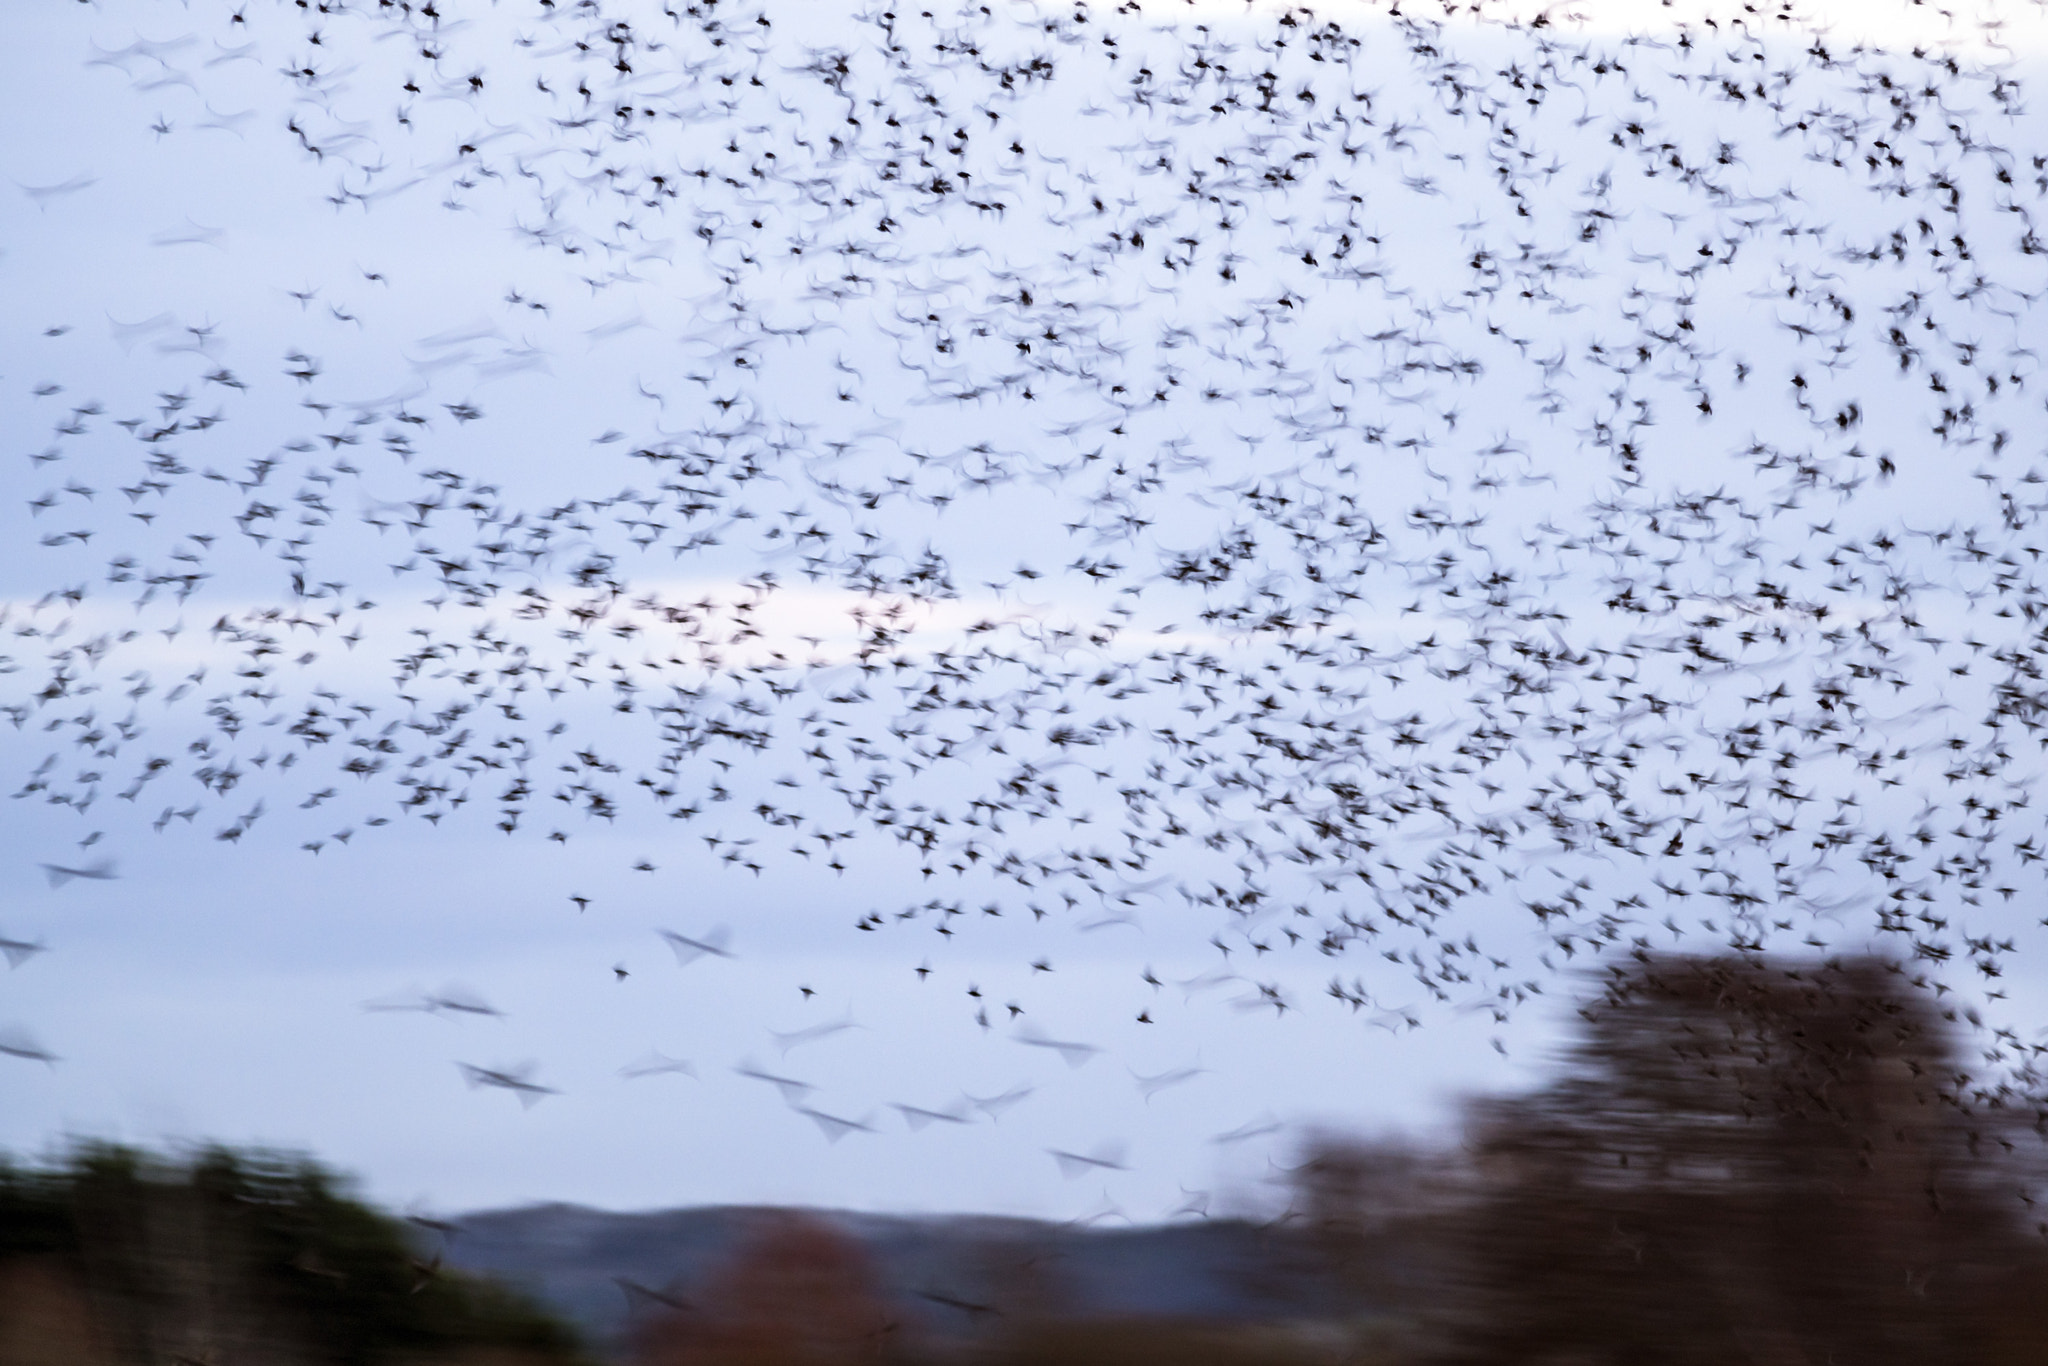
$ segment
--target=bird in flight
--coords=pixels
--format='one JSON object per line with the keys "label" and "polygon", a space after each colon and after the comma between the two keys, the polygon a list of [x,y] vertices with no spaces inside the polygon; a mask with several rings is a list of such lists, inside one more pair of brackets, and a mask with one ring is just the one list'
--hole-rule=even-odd
{"label": "bird in flight", "polygon": [[104,858],[88,864],[75,866],[44,863],[40,865],[52,888],[60,888],[75,879],[101,881],[112,880],[118,877],[114,860]]}
{"label": "bird in flight", "polygon": [[457,1066],[469,1088],[494,1088],[509,1092],[517,1098],[523,1108],[529,1109],[547,1096],[561,1094],[558,1090],[535,1082],[532,1077],[538,1066],[532,1063],[495,1067],[486,1067],[457,1062]]}

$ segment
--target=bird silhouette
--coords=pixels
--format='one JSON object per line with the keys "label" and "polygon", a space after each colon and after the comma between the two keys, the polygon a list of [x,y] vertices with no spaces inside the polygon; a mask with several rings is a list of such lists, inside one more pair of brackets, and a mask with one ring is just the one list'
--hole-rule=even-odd
{"label": "bird silhouette", "polygon": [[[861,890],[830,913],[938,980],[984,946],[960,1020],[1082,1066],[1119,1036],[1061,1022],[1090,946],[1146,941],[1119,1029],[1223,1012],[1246,1029],[1309,1011],[1398,1036],[1461,1012],[1505,1024],[1561,973],[1703,938],[1749,953],[1886,942],[1945,984],[1999,1001],[2048,864],[2031,820],[2043,749],[2046,467],[2034,449],[2042,169],[2007,28],[1953,14],[1904,41],[1842,42],[1796,18],[1619,33],[1485,2],[1454,22],[1403,10],[1148,14],[1136,6],[835,14],[768,0],[744,26],[707,7],[544,6],[547,37],[382,5],[335,25],[314,5],[257,22],[195,7],[177,36],[106,48],[82,27],[53,26],[158,156],[242,147],[313,223],[343,223],[349,242],[275,266],[242,249],[269,229],[233,201],[188,220],[109,168],[114,148],[71,147],[22,185],[24,220],[80,236],[123,212],[140,259],[249,272],[248,290],[203,315],[155,269],[76,259],[78,281],[114,271],[113,314],[16,320],[5,411],[23,436],[21,591],[0,605],[0,705],[20,802],[159,837],[310,852],[325,876],[397,833],[480,829],[560,853],[619,848],[636,893],[728,876],[771,891],[797,869]],[[429,324],[407,301],[412,208],[518,244]],[[659,933],[683,965],[737,958],[725,927]],[[117,876],[112,858],[41,862],[51,888]],[[455,988],[377,1009],[496,1015]],[[527,1071],[460,1067],[466,1080],[539,1099]],[[557,883],[591,934],[613,904]],[[742,1066],[800,1107],[820,1088]],[[845,1025],[765,1034],[784,1054]],[[834,1140],[873,1125],[800,1108]]]}

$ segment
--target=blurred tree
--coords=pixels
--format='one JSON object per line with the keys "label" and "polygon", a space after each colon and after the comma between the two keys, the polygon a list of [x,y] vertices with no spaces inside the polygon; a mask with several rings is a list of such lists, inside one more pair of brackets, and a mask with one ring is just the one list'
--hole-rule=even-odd
{"label": "blurred tree", "polygon": [[778,1210],[768,1215],[692,1305],[649,1318],[636,1335],[635,1360],[647,1366],[845,1366],[878,1361],[894,1354],[896,1323],[877,1291],[865,1252],[856,1241],[820,1218]]}
{"label": "blurred tree", "polygon": [[1448,1250],[1443,1233],[1447,1214],[1464,1195],[1464,1172],[1453,1154],[1397,1140],[1377,1140],[1327,1133],[1314,1136],[1291,1175],[1294,1193],[1288,1226],[1300,1244],[1295,1259],[1305,1257],[1329,1286],[1324,1297],[1352,1316],[1380,1316],[1421,1302],[1442,1279]]}
{"label": "blurred tree", "polygon": [[[304,1158],[211,1149],[186,1162],[165,1162],[126,1148],[87,1145],[58,1167],[0,1166],[0,1321],[20,1322],[32,1308],[49,1321],[36,1331],[0,1338],[0,1361],[88,1363],[261,1362],[268,1366],[367,1366],[471,1360],[484,1351],[506,1362],[565,1363],[579,1360],[571,1336],[534,1307],[487,1283],[444,1271],[414,1246],[402,1224],[347,1196],[337,1178]],[[49,1308],[60,1301],[77,1305],[76,1311]]]}
{"label": "blurred tree", "polygon": [[2032,1136],[1990,1097],[1970,1094],[1939,1011],[1898,965],[1870,958],[1796,966],[1753,957],[1644,957],[1612,972],[1603,998],[1581,1010],[1585,1024],[1561,1078],[1527,1097],[1487,1104],[1475,1115],[1475,1149],[1486,1192],[1465,1216],[1467,1292],[1454,1303],[1450,1357],[1471,1362],[1786,1363],[1931,1366],[2000,1360],[2022,1305],[2048,1299],[2039,1247],[2022,1232],[2012,1189],[2023,1182],[2014,1138]]}

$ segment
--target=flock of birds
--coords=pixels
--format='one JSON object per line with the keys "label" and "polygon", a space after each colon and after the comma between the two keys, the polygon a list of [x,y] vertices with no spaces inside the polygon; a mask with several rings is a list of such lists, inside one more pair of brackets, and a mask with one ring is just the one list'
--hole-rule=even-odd
{"label": "flock of birds", "polygon": [[[677,854],[756,873],[790,859],[837,872],[880,850],[916,885],[848,879],[856,933],[898,936],[916,961],[1002,917],[1203,937],[1249,1011],[1312,1008],[1275,965],[1321,964],[1330,1008],[1404,1031],[1445,1010],[1509,1017],[1572,965],[1675,944],[1801,954],[1876,946],[1956,1002],[1995,1000],[2041,906],[2048,709],[2048,476],[2033,304],[2048,281],[2048,149],[2021,78],[2032,11],[1971,19],[1902,6],[1921,28],[1894,42],[1838,34],[1781,0],[1670,11],[1480,3],[1259,4],[708,0],[197,0],[76,26],[89,75],[153,114],[155,141],[238,138],[327,187],[316,212],[371,243],[380,217],[435,215],[510,264],[476,323],[405,332],[408,259],[298,260],[250,315],[48,318],[7,344],[16,487],[38,544],[19,556],[46,591],[4,606],[0,708],[26,758],[13,797],[227,841],[287,839],[319,857],[399,823],[493,823],[511,839],[569,842],[590,825],[665,816]],[[2033,1100],[2037,1037],[1994,1022],[1984,1092]],[[97,185],[85,146],[76,177],[30,186],[9,213],[64,213]],[[237,247],[236,228],[188,220],[148,239],[165,256]],[[743,1063],[834,1137],[853,1122],[809,1108],[804,1083]],[[532,1071],[462,1064],[468,1083],[545,1097]],[[973,992],[962,1011],[985,1028],[1020,1029],[1019,1014]],[[460,989],[384,1006],[489,1013]],[[723,937],[670,931],[679,958],[730,953]],[[114,871],[67,854],[46,864],[52,883]],[[570,440],[542,420],[552,410],[608,415]],[[1148,1024],[1159,980],[1147,970],[1130,1006]],[[1093,1045],[1018,1033],[1072,1061]],[[913,1126],[971,1113],[905,1106]],[[401,356],[396,389],[364,378]]]}

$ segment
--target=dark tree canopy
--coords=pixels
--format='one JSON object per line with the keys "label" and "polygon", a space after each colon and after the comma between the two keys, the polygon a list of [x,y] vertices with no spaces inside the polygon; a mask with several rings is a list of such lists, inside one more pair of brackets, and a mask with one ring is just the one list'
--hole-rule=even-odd
{"label": "dark tree canopy", "polygon": [[1455,1356],[1470,1361],[1929,1363],[2015,1360],[2027,1306],[2048,1291],[2048,1263],[2015,1195],[2031,1195],[2033,1127],[1995,1094],[1974,1090],[1942,1011],[1898,965],[1869,957],[1802,966],[1749,957],[1648,957],[1613,972],[1603,997],[1583,1009],[1584,1025],[1561,1078],[1538,1092],[1482,1109],[1475,1144],[1487,1192],[1470,1216],[1469,1313],[1460,1315]]}
{"label": "dark tree canopy", "polygon": [[130,1149],[96,1145],[80,1148],[56,1166],[0,1165],[0,1322],[27,1314],[26,1297],[62,1297],[68,1322],[39,1324],[27,1344],[37,1351],[62,1334],[106,1366],[179,1361],[289,1362],[325,1366],[456,1360],[459,1353],[490,1347],[527,1366],[579,1360],[572,1337],[535,1307],[496,1286],[449,1271],[402,1224],[349,1196],[338,1178],[307,1159],[213,1148],[182,1162],[165,1162]]}

